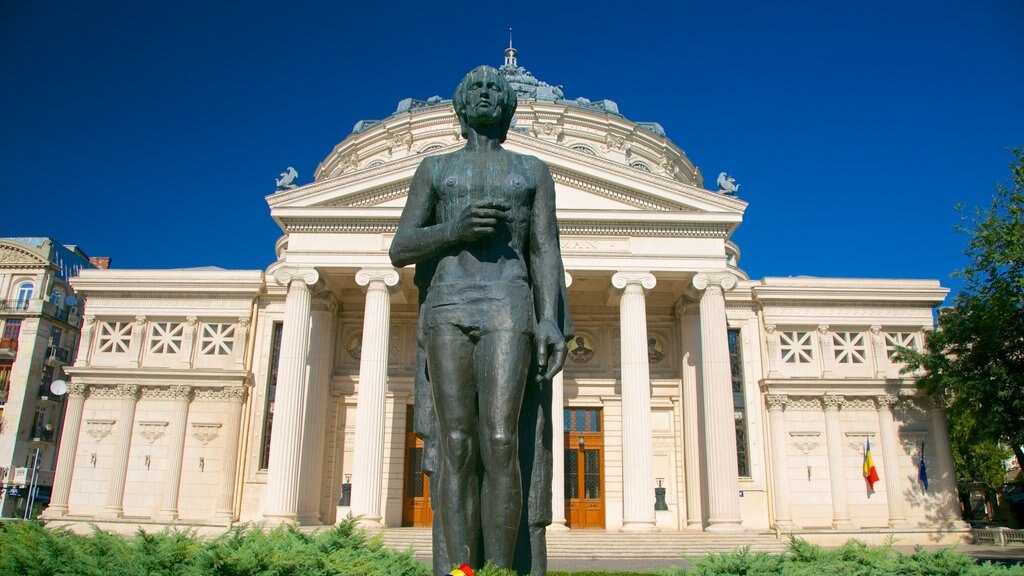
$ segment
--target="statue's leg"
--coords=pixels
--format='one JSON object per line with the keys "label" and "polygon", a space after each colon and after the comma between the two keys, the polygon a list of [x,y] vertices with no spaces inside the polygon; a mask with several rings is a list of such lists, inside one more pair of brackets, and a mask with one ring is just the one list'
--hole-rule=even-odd
{"label": "statue's leg", "polygon": [[511,567],[513,559],[522,506],[522,486],[518,455],[518,423],[531,355],[532,336],[527,333],[503,330],[485,334],[477,345],[475,358],[479,400],[481,457],[484,473],[481,495],[482,524],[486,559],[501,567]]}
{"label": "statue's leg", "polygon": [[440,515],[448,552],[448,561],[453,565],[466,563],[472,566],[481,566],[483,557],[479,542],[480,518],[478,461],[479,456],[476,396],[473,378],[473,343],[458,327],[450,324],[441,324],[431,328],[427,335],[428,341],[427,350],[430,381],[435,411],[438,417],[438,436],[441,448],[441,462],[437,491],[439,501],[434,512]]}

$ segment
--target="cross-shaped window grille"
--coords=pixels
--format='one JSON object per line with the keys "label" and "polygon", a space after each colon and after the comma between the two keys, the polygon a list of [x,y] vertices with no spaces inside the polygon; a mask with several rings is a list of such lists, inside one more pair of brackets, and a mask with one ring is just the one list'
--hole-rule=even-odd
{"label": "cross-shaped window grille", "polygon": [[834,353],[836,362],[840,364],[863,364],[866,360],[866,350],[865,337],[863,333],[853,332],[833,332]]}
{"label": "cross-shaped window grille", "polygon": [[132,322],[103,322],[99,324],[98,343],[98,351],[101,353],[127,353],[130,345],[132,326]]}
{"label": "cross-shaped window grille", "polygon": [[804,364],[813,362],[813,334],[810,332],[780,332],[780,348],[784,362],[794,364]]}
{"label": "cross-shaped window grille", "polygon": [[183,339],[184,323],[166,322],[157,322],[152,324],[152,328],[149,351],[156,354],[174,354],[180,351]]}
{"label": "cross-shaped window grille", "polygon": [[914,338],[915,334],[911,332],[890,332],[885,334],[885,343],[887,356],[890,361],[896,361],[895,356],[900,347],[907,348],[916,348]]}
{"label": "cross-shaped window grille", "polygon": [[232,353],[235,334],[235,326],[232,324],[204,324],[201,334],[200,343],[200,350],[202,355],[227,356]]}

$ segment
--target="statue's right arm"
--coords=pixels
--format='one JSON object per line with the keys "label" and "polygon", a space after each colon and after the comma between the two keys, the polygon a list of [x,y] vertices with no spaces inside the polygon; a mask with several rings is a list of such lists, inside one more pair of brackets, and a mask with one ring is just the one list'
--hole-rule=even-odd
{"label": "statue's right arm", "polygon": [[457,239],[456,230],[449,224],[435,224],[435,213],[436,199],[432,187],[433,173],[436,167],[436,158],[427,158],[420,164],[413,177],[405,205],[389,253],[393,266],[400,267],[415,263],[435,255],[455,243]]}

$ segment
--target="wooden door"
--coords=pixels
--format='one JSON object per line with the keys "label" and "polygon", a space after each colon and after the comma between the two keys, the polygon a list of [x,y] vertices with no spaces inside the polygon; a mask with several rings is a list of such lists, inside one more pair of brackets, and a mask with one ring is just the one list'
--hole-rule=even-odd
{"label": "wooden door", "polygon": [[602,414],[600,408],[570,408],[564,410],[565,488],[566,517],[569,527],[574,529],[589,528],[605,528],[604,489],[604,456]]}
{"label": "wooden door", "polygon": [[430,502],[429,479],[423,472],[423,463],[424,449],[422,440],[416,437],[413,431],[413,407],[409,405],[407,414],[405,438],[405,466],[402,526],[428,527],[432,525],[433,512]]}

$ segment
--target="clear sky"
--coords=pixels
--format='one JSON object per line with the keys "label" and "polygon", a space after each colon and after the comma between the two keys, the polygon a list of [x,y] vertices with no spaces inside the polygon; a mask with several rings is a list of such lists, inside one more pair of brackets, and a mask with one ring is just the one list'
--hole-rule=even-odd
{"label": "clear sky", "polygon": [[1019,0],[800,2],[373,2],[168,2],[0,0],[0,214],[0,236],[47,235],[96,255],[110,256],[117,268],[170,268],[208,265],[255,270],[271,264],[279,231],[264,202],[279,172],[293,164],[306,184],[317,165],[360,119],[384,119],[402,98],[449,97],[461,75],[478,64],[499,65],[512,26],[520,63],[544,81],[563,86],[567,98],[613,99],[631,121],[658,121],[712,182],[720,170],[735,176],[750,207],[734,240],[742,249],[741,264],[753,278],[791,275],[934,278],[956,289],[948,274],[963,263],[955,204],[987,205],[995,184],[1008,178],[1009,147],[1024,146],[1024,3]]}

